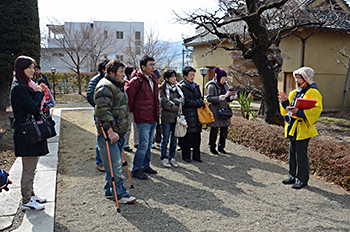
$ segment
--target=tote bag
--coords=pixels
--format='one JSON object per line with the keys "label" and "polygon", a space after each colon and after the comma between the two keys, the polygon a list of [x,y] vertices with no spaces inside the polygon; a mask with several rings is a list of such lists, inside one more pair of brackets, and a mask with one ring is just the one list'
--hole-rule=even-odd
{"label": "tote bag", "polygon": [[186,135],[187,131],[187,123],[185,117],[182,113],[182,104],[180,104],[178,111],[178,113],[175,128],[175,136],[178,137],[184,137]]}
{"label": "tote bag", "polygon": [[204,102],[204,106],[200,108],[197,108],[198,115],[199,121],[202,124],[207,124],[215,121],[214,115],[213,114],[208,105],[208,102]]}

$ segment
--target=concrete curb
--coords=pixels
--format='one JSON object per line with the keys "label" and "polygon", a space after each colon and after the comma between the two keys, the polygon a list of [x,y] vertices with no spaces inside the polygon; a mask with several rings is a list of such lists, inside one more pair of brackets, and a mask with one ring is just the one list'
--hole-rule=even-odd
{"label": "concrete curb", "polygon": [[[38,162],[37,169],[34,181],[34,188],[37,195],[47,197],[47,202],[43,211],[26,211],[22,223],[20,227],[14,231],[18,232],[35,231],[54,231],[55,206],[56,188],[56,181],[58,161],[58,153],[60,133],[61,115],[62,110],[90,110],[92,107],[80,107],[78,108],[58,108],[53,110],[53,119],[56,123],[55,128],[56,128],[57,136],[48,140],[49,154],[45,156],[40,157]],[[20,182],[22,170],[22,159],[18,157],[9,172],[10,178],[13,182],[8,192],[5,191],[1,193],[0,204],[0,231],[8,228],[12,225],[14,217],[21,203]]]}

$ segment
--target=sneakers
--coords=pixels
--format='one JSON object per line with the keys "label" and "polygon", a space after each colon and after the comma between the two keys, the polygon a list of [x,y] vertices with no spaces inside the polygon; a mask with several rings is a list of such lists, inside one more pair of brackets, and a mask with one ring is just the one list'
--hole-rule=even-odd
{"label": "sneakers", "polygon": [[157,174],[158,172],[150,167],[146,168],[141,170],[145,173],[152,174]]}
{"label": "sneakers", "polygon": [[[136,198],[128,195],[120,199],[118,199],[118,203],[123,204],[130,204],[135,202],[136,200]],[[115,198],[113,194],[108,194],[110,195],[105,195],[106,198],[111,200],[115,201]]]}
{"label": "sneakers", "polygon": [[99,164],[101,165],[97,165],[97,169],[101,172],[105,172],[105,170],[103,164]]}
{"label": "sneakers", "polygon": [[149,179],[148,178],[148,176],[141,170],[137,170],[133,172],[132,171],[132,176],[133,178],[137,178],[143,180]]}
{"label": "sneakers", "polygon": [[22,210],[42,210],[44,209],[44,205],[42,205],[35,201],[37,200],[33,199],[33,196],[30,201],[28,203],[24,204],[22,202],[21,206]]}
{"label": "sneakers", "polygon": [[171,158],[169,162],[170,162],[171,166],[176,167],[176,168],[179,167],[179,166],[175,159],[173,158]]}
{"label": "sneakers", "polygon": [[45,203],[47,200],[47,198],[42,198],[38,196],[33,196],[30,198],[39,203]]}
{"label": "sneakers", "polygon": [[165,159],[161,160],[161,165],[165,167],[170,168],[172,167],[170,164],[168,159],[167,158],[163,158]]}
{"label": "sneakers", "polygon": [[120,199],[118,199],[118,203],[123,204],[131,204],[135,202],[136,200],[136,198],[128,195]]}

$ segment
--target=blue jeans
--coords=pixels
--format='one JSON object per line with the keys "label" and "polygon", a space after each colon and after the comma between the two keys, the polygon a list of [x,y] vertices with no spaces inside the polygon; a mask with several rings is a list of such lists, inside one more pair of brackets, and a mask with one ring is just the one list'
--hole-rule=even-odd
{"label": "blue jeans", "polygon": [[139,135],[139,144],[134,156],[133,164],[133,168],[132,172],[135,172],[136,170],[148,168],[150,166],[151,150],[151,146],[152,146],[155,133],[155,129],[157,124],[157,122],[153,122],[155,123],[145,123],[137,124],[137,127]]}
{"label": "blue jeans", "polygon": [[[123,134],[119,134],[120,138],[118,141],[112,144],[108,141],[109,150],[115,183],[116,187],[117,197],[119,199],[128,195],[127,191],[123,185],[122,173],[122,169],[123,157],[122,152],[124,143],[124,139]],[[104,163],[106,183],[104,187],[105,195],[114,195],[113,185],[112,180],[109,160],[106,145],[106,140],[102,134],[98,136],[98,147],[103,163]]]}
{"label": "blue jeans", "polygon": [[[170,161],[170,159],[175,157],[175,153],[177,144],[177,136],[176,138],[174,133],[175,129],[175,123],[168,123],[164,124],[161,124],[162,139],[161,142],[161,160],[165,159],[163,158],[168,158]],[[169,156],[167,156],[167,146],[169,141],[169,137],[170,137],[170,141]]]}
{"label": "blue jeans", "polygon": [[[98,142],[97,140],[96,142],[96,147],[95,145],[96,154],[95,161],[96,165],[100,165],[103,164],[99,151],[98,146]],[[94,113],[94,120],[96,127],[97,125],[96,116]],[[96,139],[98,140],[98,138]]]}

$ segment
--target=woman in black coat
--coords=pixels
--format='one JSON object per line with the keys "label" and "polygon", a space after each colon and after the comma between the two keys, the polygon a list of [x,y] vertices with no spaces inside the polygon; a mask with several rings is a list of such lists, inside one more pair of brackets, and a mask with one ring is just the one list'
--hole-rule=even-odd
{"label": "woman in black coat", "polygon": [[185,67],[183,70],[184,80],[180,83],[181,85],[185,100],[185,104],[183,106],[183,113],[186,119],[188,126],[186,136],[179,138],[182,152],[182,159],[188,162],[191,162],[191,146],[193,149],[193,160],[200,162],[202,161],[200,154],[200,149],[202,125],[200,123],[198,117],[197,109],[205,105],[201,97],[201,93],[199,87],[199,85],[194,82],[194,79],[196,70],[191,67]]}
{"label": "woman in black coat", "polygon": [[46,88],[44,84],[36,85],[31,79],[34,73],[35,60],[26,56],[19,56],[15,62],[15,74],[11,89],[11,103],[14,116],[14,131],[13,135],[14,143],[15,156],[22,157],[22,166],[23,166],[21,183],[22,203],[22,210],[40,210],[44,208],[44,206],[40,204],[45,202],[47,198],[41,198],[35,195],[33,189],[33,182],[36,168],[39,156],[45,155],[49,152],[46,140],[32,144],[26,142],[21,130],[21,124],[25,123],[28,114],[32,114],[36,117],[38,117],[40,113],[41,103],[44,96],[44,92]]}

